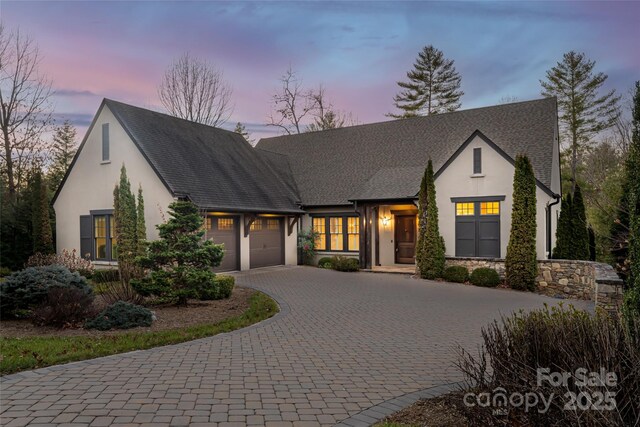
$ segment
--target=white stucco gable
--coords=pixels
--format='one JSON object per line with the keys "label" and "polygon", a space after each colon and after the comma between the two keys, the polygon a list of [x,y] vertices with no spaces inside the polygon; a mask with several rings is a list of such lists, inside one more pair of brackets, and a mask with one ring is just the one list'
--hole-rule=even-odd
{"label": "white stucco gable", "polygon": [[[513,178],[515,170],[513,161],[481,133],[476,132],[437,173],[435,182],[439,215],[439,229],[445,241],[447,256],[456,256],[456,216],[455,203],[451,198],[493,198],[500,201],[500,257],[505,257],[510,233],[513,189]],[[536,243],[538,259],[547,259],[547,244],[546,205],[555,201],[551,191],[539,182],[536,187],[537,217]],[[474,174],[474,150],[478,147],[481,152],[482,173]],[[556,214],[560,205],[552,206],[551,225],[551,243],[553,247],[555,239]]]}
{"label": "white stucco gable", "polygon": [[[145,216],[148,238],[152,239],[157,237],[156,225],[162,222],[168,206],[174,198],[107,106],[102,104],[82,143],[67,175],[58,193],[53,205],[56,213],[56,228],[57,252],[66,249],[80,251],[80,216],[89,215],[91,211],[113,209],[113,190],[119,179],[121,166],[125,165],[133,191],[137,193],[138,185],[142,186],[145,205]],[[103,162],[102,142],[103,124],[108,124],[109,132],[109,159]]]}

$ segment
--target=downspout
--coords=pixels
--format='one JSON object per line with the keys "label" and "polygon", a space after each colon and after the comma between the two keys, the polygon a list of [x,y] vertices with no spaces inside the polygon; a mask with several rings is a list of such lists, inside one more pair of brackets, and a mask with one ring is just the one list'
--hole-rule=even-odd
{"label": "downspout", "polygon": [[547,202],[546,209],[547,237],[548,259],[552,259],[552,254],[551,241],[552,237],[551,222],[552,206],[557,205],[561,199],[561,195],[555,193],[553,196],[555,200],[553,203]]}

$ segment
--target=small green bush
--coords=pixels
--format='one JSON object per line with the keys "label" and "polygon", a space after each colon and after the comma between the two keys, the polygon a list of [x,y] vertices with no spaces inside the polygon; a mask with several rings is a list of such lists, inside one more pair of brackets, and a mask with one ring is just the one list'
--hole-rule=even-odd
{"label": "small green bush", "polygon": [[473,271],[470,276],[469,279],[472,284],[476,286],[487,287],[496,287],[501,281],[499,275],[496,270],[489,268],[482,267],[474,270]]}
{"label": "small green bush", "polygon": [[322,257],[318,262],[318,267],[323,268],[332,269],[333,267],[333,258],[329,257]]}
{"label": "small green bush", "polygon": [[468,269],[463,266],[450,266],[445,269],[443,274],[443,278],[445,281],[452,282],[463,283],[469,280],[469,276]]}
{"label": "small green bush", "polygon": [[224,275],[216,275],[213,282],[200,290],[199,297],[200,300],[212,300],[225,299],[231,296],[235,283],[235,277]]}
{"label": "small green bush", "polygon": [[333,269],[344,272],[351,272],[358,271],[360,265],[358,259],[345,257],[346,256],[334,256],[332,259]]}
{"label": "small green bush", "polygon": [[93,290],[88,284],[86,279],[77,272],[70,272],[66,267],[59,265],[51,265],[39,267],[31,267],[14,273],[7,277],[5,281],[0,284],[0,309],[3,317],[12,316],[17,312],[31,309],[43,303],[48,296],[50,289],[55,287],[62,288],[76,288],[86,294],[92,294]]}
{"label": "small green bush", "polygon": [[122,301],[118,301],[104,309],[98,316],[88,322],[84,325],[88,329],[95,329],[103,331],[114,329],[128,329],[141,326],[151,326],[153,319],[153,315],[151,311],[143,307]]}
{"label": "small green bush", "polygon": [[116,282],[120,281],[119,269],[102,269],[100,270],[95,270],[92,275],[91,279],[97,283]]}
{"label": "small green bush", "polygon": [[10,268],[4,267],[0,267],[0,277],[4,277],[8,276],[12,274],[12,270]]}

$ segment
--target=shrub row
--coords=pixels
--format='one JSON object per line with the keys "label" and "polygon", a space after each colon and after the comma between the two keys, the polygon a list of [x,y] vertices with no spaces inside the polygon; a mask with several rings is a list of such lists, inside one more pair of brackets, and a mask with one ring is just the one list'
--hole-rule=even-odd
{"label": "shrub row", "polygon": [[200,290],[200,300],[212,300],[225,299],[230,297],[232,293],[233,289],[235,285],[235,278],[231,276],[221,275],[216,275],[212,284]]}
{"label": "shrub row", "polygon": [[358,259],[337,255],[339,256],[328,257],[324,257],[320,259],[318,263],[318,267],[323,268],[333,269],[337,271],[347,272],[351,272],[358,271],[360,265]]}
{"label": "shrub row", "polygon": [[481,267],[476,269],[469,275],[467,267],[462,266],[450,266],[445,269],[443,276],[444,280],[451,282],[463,283],[469,281],[475,286],[488,287],[495,287],[501,283],[501,280],[496,270],[489,268]]}

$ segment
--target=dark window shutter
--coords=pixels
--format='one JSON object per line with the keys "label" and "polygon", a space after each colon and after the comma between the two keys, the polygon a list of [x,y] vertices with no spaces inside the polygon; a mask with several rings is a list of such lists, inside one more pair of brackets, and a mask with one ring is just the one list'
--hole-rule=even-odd
{"label": "dark window shutter", "polygon": [[473,173],[475,174],[479,174],[482,172],[481,155],[481,148],[474,148],[473,151]]}
{"label": "dark window shutter", "polygon": [[109,159],[109,148],[110,150],[109,143],[109,125],[110,124],[106,123],[102,125],[102,161],[108,161]]}
{"label": "dark window shutter", "polygon": [[92,215],[81,215],[80,218],[80,256],[84,258],[89,254],[91,260],[95,259],[94,258],[93,249],[93,240],[92,219]]}

